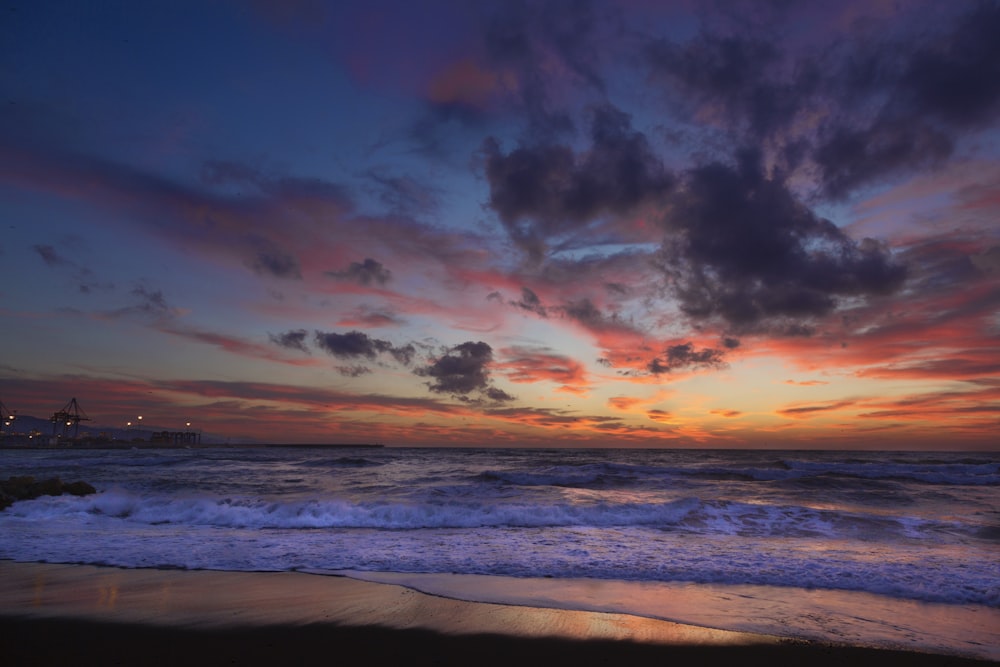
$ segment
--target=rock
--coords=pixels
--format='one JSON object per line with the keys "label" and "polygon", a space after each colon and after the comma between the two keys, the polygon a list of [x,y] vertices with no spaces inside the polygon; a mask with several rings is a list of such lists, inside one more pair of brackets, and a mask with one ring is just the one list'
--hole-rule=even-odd
{"label": "rock", "polygon": [[82,481],[64,483],[58,478],[36,481],[34,477],[28,476],[16,476],[0,482],[0,511],[17,501],[37,498],[43,495],[61,495],[65,493],[80,496],[96,493],[96,489],[91,485]]}
{"label": "rock", "polygon": [[95,487],[84,481],[78,481],[74,482],[63,484],[63,492],[78,496],[83,496],[93,494],[97,492]]}

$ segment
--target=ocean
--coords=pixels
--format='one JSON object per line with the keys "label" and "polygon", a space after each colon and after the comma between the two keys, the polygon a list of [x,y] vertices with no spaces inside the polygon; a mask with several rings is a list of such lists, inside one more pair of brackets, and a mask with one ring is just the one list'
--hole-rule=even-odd
{"label": "ocean", "polygon": [[[912,633],[913,627],[892,618],[900,609],[964,619],[952,633],[939,631],[934,649],[997,659],[988,647],[1000,641],[1000,456],[996,453],[503,449],[306,448],[302,447],[93,450],[0,450],[0,476],[29,475],[91,482],[100,493],[85,497],[61,496],[18,502],[0,514],[0,558],[20,561],[99,564],[113,566],[268,571],[298,570],[394,581],[456,596],[440,575],[493,575],[511,583],[507,597],[495,591],[492,599],[516,603],[536,582],[552,605],[612,609],[699,623],[708,609],[714,625],[819,638],[849,638],[889,645],[907,645],[885,626],[895,624]],[[866,630],[861,606],[874,615],[872,599],[887,603],[887,619]],[[606,594],[579,598],[580,581],[596,584]],[[769,622],[760,599],[774,599],[768,608],[787,607]],[[827,620],[815,617],[817,594],[822,598]],[[693,589],[708,595],[693,603],[686,597]],[[756,625],[746,623],[749,610],[756,610]],[[686,599],[687,612],[669,601]]]}

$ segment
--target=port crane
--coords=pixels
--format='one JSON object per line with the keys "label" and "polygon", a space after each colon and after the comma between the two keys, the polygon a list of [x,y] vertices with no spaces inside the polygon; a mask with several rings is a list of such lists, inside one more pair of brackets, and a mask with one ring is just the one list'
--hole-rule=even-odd
{"label": "port crane", "polygon": [[78,437],[79,425],[80,421],[90,421],[86,414],[79,406],[76,398],[74,397],[62,409],[54,414],[51,419],[53,426],[53,435],[57,435],[57,430],[62,426],[62,437],[66,437],[70,426],[73,426],[73,438]]}
{"label": "port crane", "polygon": [[2,424],[2,428],[0,428],[0,433],[7,429],[11,428],[16,416],[15,412],[9,410],[0,400],[0,424]]}

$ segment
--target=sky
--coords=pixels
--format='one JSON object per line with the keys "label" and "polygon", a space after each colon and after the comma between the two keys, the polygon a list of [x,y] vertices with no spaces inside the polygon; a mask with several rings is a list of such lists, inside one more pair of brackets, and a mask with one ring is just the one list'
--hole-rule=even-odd
{"label": "sky", "polygon": [[589,1],[198,0],[70,2],[1,0],[0,12],[0,402],[20,414],[47,417],[75,397],[94,424],[121,427],[135,419],[167,429],[195,428],[228,442],[337,443],[438,446],[1000,449],[1000,2]]}

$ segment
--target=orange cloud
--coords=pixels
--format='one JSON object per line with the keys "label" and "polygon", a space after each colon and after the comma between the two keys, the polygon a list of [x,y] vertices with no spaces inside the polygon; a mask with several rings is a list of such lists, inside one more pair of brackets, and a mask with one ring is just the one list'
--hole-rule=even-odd
{"label": "orange cloud", "polygon": [[823,403],[811,404],[795,404],[791,406],[777,410],[777,414],[787,417],[794,418],[809,418],[815,414],[841,410],[845,408],[853,407],[857,404],[857,400],[853,399],[846,399],[848,400],[831,401]]}
{"label": "orange cloud", "polygon": [[646,415],[649,419],[663,423],[671,423],[674,419],[670,412],[664,411],[664,410],[655,409],[647,411]]}
{"label": "orange cloud", "polygon": [[503,85],[511,83],[510,76],[500,75],[484,68],[471,58],[465,58],[452,63],[441,71],[430,81],[427,91],[427,97],[432,103],[446,105],[458,104],[478,108],[485,108]]}
{"label": "orange cloud", "polygon": [[614,409],[627,412],[633,408],[644,403],[643,399],[625,396],[616,396],[608,399],[607,404]]}
{"label": "orange cloud", "polygon": [[575,393],[584,393],[588,385],[587,374],[582,364],[566,356],[552,353],[547,350],[514,346],[500,351],[507,359],[493,367],[499,370],[504,370],[509,381],[520,383],[532,383],[542,381],[550,381],[561,385],[560,390]]}

